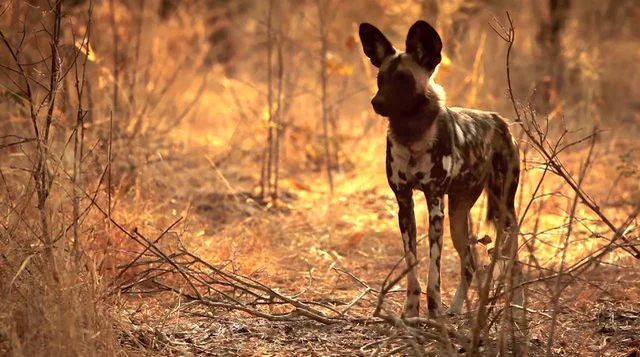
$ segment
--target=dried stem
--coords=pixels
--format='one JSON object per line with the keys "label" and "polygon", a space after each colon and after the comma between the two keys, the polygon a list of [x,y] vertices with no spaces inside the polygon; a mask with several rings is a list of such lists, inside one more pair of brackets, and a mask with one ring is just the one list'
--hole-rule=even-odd
{"label": "dried stem", "polygon": [[113,57],[113,111],[118,113],[119,79],[120,75],[119,74],[120,67],[119,58],[119,38],[117,24],[115,16],[115,7],[114,0],[109,0],[109,8],[112,31]]}
{"label": "dried stem", "polygon": [[327,60],[328,51],[327,24],[327,18],[326,13],[328,5],[325,0],[316,0],[319,22],[319,30],[321,45],[320,77],[321,83],[321,97],[323,134],[325,153],[325,159],[328,182],[331,194],[333,195],[334,188],[331,159],[329,132],[329,109],[327,89],[328,85]]}
{"label": "dried stem", "polygon": [[[506,59],[506,71],[509,97],[516,115],[516,123],[520,125],[529,142],[529,146],[533,148],[542,158],[543,174],[534,191],[533,196],[527,205],[521,218],[521,223],[535,199],[541,197],[536,194],[542,186],[542,181],[548,169],[554,173],[568,185],[574,194],[569,210],[569,214],[563,246],[559,272],[543,279],[536,279],[536,281],[555,279],[553,287],[549,286],[552,293],[553,312],[551,318],[551,324],[550,333],[547,340],[547,355],[550,355],[553,346],[559,301],[563,289],[561,285],[561,277],[568,275],[575,279],[579,273],[591,263],[617,248],[621,248],[628,252],[636,258],[640,258],[640,250],[630,243],[630,239],[625,235],[625,229],[640,211],[640,207],[636,207],[628,220],[624,222],[623,226],[618,227],[607,217],[603,213],[596,202],[583,190],[582,185],[590,165],[597,137],[597,129],[590,135],[585,138],[567,144],[561,145],[568,132],[565,128],[554,145],[549,139],[549,125],[546,119],[544,127],[537,121],[533,110],[522,110],[516,102],[512,87],[510,68],[510,56],[515,40],[515,31],[511,15],[507,11],[508,26],[504,26],[495,20],[499,29],[491,25],[498,36],[508,43]],[[579,262],[570,267],[565,269],[566,255],[575,222],[575,216],[577,205],[581,202],[603,222],[614,234],[609,243]],[[559,157],[560,153],[568,148],[581,143],[587,140],[591,140],[591,144],[587,158],[583,165],[577,178],[571,175]],[[525,244],[533,256],[535,250],[527,241]],[[619,245],[615,242],[620,239],[624,241],[627,245]],[[521,285],[530,284],[531,280]],[[535,263],[539,266],[534,256]],[[475,339],[472,348],[475,344]]]}
{"label": "dried stem", "polygon": [[77,59],[74,64],[75,70],[75,83],[76,95],[78,103],[76,118],[74,150],[73,183],[74,187],[72,199],[73,203],[73,255],[77,263],[79,262],[81,249],[80,234],[80,208],[81,194],[77,188],[82,186],[82,162],[84,142],[84,133],[85,127],[84,122],[87,112],[83,108],[83,97],[85,85],[87,61],[90,54],[90,46],[89,46],[91,35],[92,2],[90,1],[88,12],[88,16],[87,29],[81,44],[80,48],[77,49],[77,56],[86,45],[86,50],[81,75],[78,70]]}
{"label": "dried stem", "polygon": [[[548,146],[547,136],[547,132],[539,128],[536,120],[534,119],[527,121],[518,105],[514,95],[511,83],[510,62],[510,55],[515,39],[515,31],[512,19],[507,11],[509,26],[505,34],[494,28],[497,34],[508,43],[506,66],[507,75],[508,91],[510,98],[516,117],[516,122],[520,124],[531,143],[556,175],[563,179],[577,195],[581,202],[586,205],[589,209],[601,219],[613,233],[617,233],[619,229],[600,209],[599,205],[582,189],[557,156],[557,152],[551,151]],[[640,260],[640,249],[633,245],[627,245],[622,248],[636,258]],[[623,234],[621,235],[616,234],[614,239],[621,239],[626,243],[630,243],[629,239]],[[533,130],[528,126],[524,124],[531,124]]]}

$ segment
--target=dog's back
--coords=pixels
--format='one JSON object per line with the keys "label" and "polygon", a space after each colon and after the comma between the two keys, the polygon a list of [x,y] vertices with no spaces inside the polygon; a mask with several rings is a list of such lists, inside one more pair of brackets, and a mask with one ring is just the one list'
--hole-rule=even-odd
{"label": "dog's back", "polygon": [[[494,199],[504,199],[507,206],[514,206],[513,198],[518,185],[520,170],[518,149],[512,138],[507,121],[496,113],[466,108],[452,107],[446,112],[451,124],[454,151],[454,162],[458,163],[448,192],[449,196],[467,192],[475,186],[487,187],[490,198],[488,217],[492,220],[498,217],[495,205],[499,203]],[[502,193],[503,187],[506,192]]]}

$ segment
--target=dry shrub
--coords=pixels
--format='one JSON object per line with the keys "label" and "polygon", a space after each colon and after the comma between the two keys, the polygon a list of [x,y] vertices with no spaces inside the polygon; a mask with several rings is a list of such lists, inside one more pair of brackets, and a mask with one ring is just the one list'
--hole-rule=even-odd
{"label": "dry shrub", "polygon": [[[367,104],[375,87],[375,73],[360,51],[356,23],[367,20],[382,27],[394,43],[403,44],[406,29],[418,16],[433,16],[444,35],[445,52],[452,61],[441,66],[438,78],[448,92],[448,104],[495,110],[513,117],[502,64],[506,48],[488,25],[492,15],[514,5],[503,0],[484,3],[466,19],[467,32],[449,53],[449,31],[463,1],[443,1],[438,14],[426,14],[418,1],[324,2],[328,8],[326,30],[327,114],[336,191],[331,198],[324,174],[326,149],[322,135],[320,83],[320,40],[316,2],[275,1],[272,44],[273,48],[273,113],[268,113],[266,0],[233,2],[239,9],[227,9],[216,1],[181,2],[162,17],[158,15],[161,2],[106,0],[93,3],[89,57],[86,62],[86,90],[80,101],[75,91],[75,68],[83,69],[87,52],[77,45],[89,27],[88,3],[65,7],[60,46],[63,69],[71,69],[60,85],[45,157],[53,179],[45,210],[54,244],[48,245],[41,236],[42,221],[32,172],[39,156],[22,81],[8,52],[0,50],[0,210],[0,287],[7,307],[0,316],[0,352],[16,355],[116,355],[122,313],[109,285],[123,263],[133,258],[140,247],[113,224],[154,237],[182,216],[186,219],[170,234],[214,263],[233,261],[234,268],[291,290],[306,284],[309,271],[315,269],[318,292],[332,294],[349,285],[333,276],[330,267],[339,263],[379,284],[402,253],[394,216],[396,207],[384,180],[385,121],[375,116]],[[564,86],[552,111],[536,117],[544,125],[548,113],[550,138],[556,138],[567,129],[565,144],[589,135],[594,124],[607,131],[600,135],[582,187],[604,206],[603,212],[620,224],[638,199],[638,164],[633,151],[638,117],[638,57],[633,28],[613,21],[622,17],[610,4],[594,12],[592,3],[574,1],[562,44],[567,71]],[[607,242],[599,237],[607,229],[579,202],[570,214],[575,195],[560,179],[547,174],[522,225],[522,238],[534,244],[521,254],[539,259],[533,273],[546,272],[581,261]],[[0,17],[0,25],[12,46],[19,46],[23,27],[27,31],[20,55],[29,75],[45,85],[34,84],[34,103],[45,103],[37,118],[39,126],[46,122],[49,37],[40,27],[51,28],[51,10],[45,1],[25,2],[15,0]],[[514,93],[526,103],[533,95],[540,64],[537,34],[542,17],[536,1],[521,1],[522,11],[511,11],[520,34],[512,65]],[[270,115],[283,136],[281,151],[281,197],[274,208],[255,199]],[[81,259],[75,259],[73,242],[74,160],[74,134],[79,104],[86,111],[80,204]],[[518,198],[521,215],[543,174],[543,159],[521,139],[526,159]],[[569,171],[578,174],[589,149],[586,141],[559,154]],[[234,41],[215,44],[207,40],[223,22],[232,29]],[[225,51],[233,52],[233,72],[210,59]],[[483,200],[472,212],[475,233],[482,235]],[[417,205],[419,228],[428,221],[424,205]],[[363,299],[360,313],[370,312],[376,301]],[[620,262],[623,254],[608,254],[604,262]],[[53,247],[55,266],[44,253]],[[390,299],[391,308],[398,308],[396,295]],[[454,254],[448,240],[444,254]],[[543,307],[551,294],[536,302]],[[622,23],[634,21],[625,15]],[[349,291],[339,291],[349,300]]]}
{"label": "dry shrub", "polygon": [[16,246],[16,242],[21,241],[20,235],[29,236],[31,232],[20,231],[3,244],[3,268],[0,277],[1,295],[4,309],[0,317],[0,352],[7,356],[48,356],[115,355],[120,349],[117,343],[117,334],[113,328],[111,317],[113,310],[113,300],[104,298],[104,285],[95,266],[78,267],[71,262],[64,262],[60,259],[58,281],[51,283],[46,282],[51,277],[48,265],[41,257],[41,248],[24,247]]}

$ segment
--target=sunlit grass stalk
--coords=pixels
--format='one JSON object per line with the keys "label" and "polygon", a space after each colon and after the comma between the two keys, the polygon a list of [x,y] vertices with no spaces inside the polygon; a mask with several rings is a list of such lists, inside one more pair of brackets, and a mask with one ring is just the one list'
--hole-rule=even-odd
{"label": "sunlit grass stalk", "polygon": [[260,198],[263,199],[271,192],[271,153],[273,138],[273,132],[272,128],[273,122],[273,70],[272,66],[273,38],[273,26],[272,22],[273,18],[273,0],[268,0],[267,21],[267,107],[268,111],[267,134],[267,140],[263,152],[260,183]]}
{"label": "sunlit grass stalk", "polygon": [[37,139],[37,161],[34,171],[34,178],[38,200],[38,210],[40,214],[41,228],[41,238],[45,246],[45,250],[53,280],[57,283],[60,278],[56,261],[56,254],[54,248],[54,242],[50,226],[50,222],[47,202],[49,198],[51,188],[54,178],[50,176],[50,171],[48,166],[49,152],[49,136],[60,78],[60,69],[61,61],[59,53],[59,47],[62,13],[62,0],[57,0],[55,4],[53,23],[53,30],[51,33],[51,52],[50,85],[47,97],[49,101],[49,106],[43,130],[43,135]]}
{"label": "sunlit grass stalk", "polygon": [[334,188],[331,159],[329,132],[329,118],[328,95],[327,91],[328,85],[327,60],[328,50],[327,25],[327,14],[326,14],[328,5],[325,0],[316,0],[316,4],[318,13],[319,33],[321,44],[320,56],[321,54],[320,67],[321,95],[321,108],[322,118],[323,136],[325,155],[325,164],[330,192],[333,196]]}
{"label": "sunlit grass stalk", "polygon": [[136,25],[135,38],[133,68],[133,72],[131,75],[131,81],[129,91],[129,104],[128,109],[135,108],[135,100],[136,88],[138,80],[138,75],[140,55],[144,23],[145,10],[146,0],[140,0],[138,12],[136,16]]}
{"label": "sunlit grass stalk", "polygon": [[277,73],[278,77],[277,96],[276,94],[277,102],[275,120],[275,139],[273,151],[274,161],[274,170],[273,174],[274,178],[273,187],[273,191],[271,194],[272,201],[275,203],[278,196],[278,189],[280,165],[280,148],[283,137],[282,133],[283,129],[283,98],[284,94],[283,90],[284,78],[283,42],[283,41],[278,38],[277,45],[277,55],[278,71]]}
{"label": "sunlit grass stalk", "polygon": [[[573,228],[575,220],[576,211],[579,201],[579,197],[577,193],[575,193],[569,212],[568,223],[562,249],[562,255],[558,274],[552,292],[553,290],[552,305],[553,303],[552,318],[550,328],[550,332],[547,341],[546,355],[551,357],[555,333],[560,302],[560,298],[565,287],[560,286],[565,267],[565,263],[570,239],[573,232]],[[592,138],[588,154],[582,165],[577,182],[578,187],[582,187],[583,182],[586,177],[589,170],[596,141],[597,136],[595,134]],[[594,134],[598,131],[594,128]]]}
{"label": "sunlit grass stalk", "polygon": [[113,109],[117,114],[119,107],[118,108],[119,87],[120,68],[119,57],[119,37],[116,19],[115,14],[115,7],[114,0],[109,0],[110,19],[111,23],[113,52],[112,51],[113,61]]}
{"label": "sunlit grass stalk", "polygon": [[[91,37],[91,22],[92,0],[89,4],[87,30],[80,47],[76,51],[76,56],[73,64],[75,72],[75,85],[77,101],[77,108],[75,132],[73,173],[72,182],[74,188],[72,197],[73,203],[73,253],[76,263],[79,263],[81,251],[80,222],[80,211],[81,195],[77,188],[82,187],[82,170],[85,127],[85,118],[88,112],[83,109],[83,96],[85,92],[87,60],[91,54],[89,45]],[[77,59],[82,50],[83,45],[87,47],[82,66],[82,72],[79,73]]]}

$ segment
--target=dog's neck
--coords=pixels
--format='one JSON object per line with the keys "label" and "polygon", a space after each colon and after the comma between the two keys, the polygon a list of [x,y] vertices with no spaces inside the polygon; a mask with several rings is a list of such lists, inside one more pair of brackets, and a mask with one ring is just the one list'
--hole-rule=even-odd
{"label": "dog's neck", "polygon": [[411,111],[401,116],[389,118],[389,129],[395,141],[407,147],[419,140],[423,138],[427,130],[435,123],[438,116],[444,108],[438,95],[434,90],[427,90],[425,94],[425,102]]}

